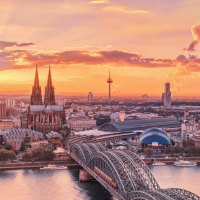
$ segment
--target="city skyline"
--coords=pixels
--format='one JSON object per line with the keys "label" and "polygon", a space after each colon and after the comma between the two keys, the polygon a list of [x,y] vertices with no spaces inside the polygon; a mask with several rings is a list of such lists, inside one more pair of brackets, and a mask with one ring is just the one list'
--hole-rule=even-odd
{"label": "city skyline", "polygon": [[42,2],[36,1],[23,4],[23,0],[11,0],[2,3],[0,24],[1,28],[0,34],[1,38],[0,45],[0,94],[30,94],[36,63],[40,72],[40,84],[43,89],[46,82],[48,66],[51,65],[54,76],[54,84],[58,95],[86,95],[90,90],[96,95],[107,96],[107,86],[106,82],[108,70],[111,69],[114,82],[112,86],[112,96],[140,96],[146,93],[151,96],[160,96],[163,90],[163,83],[171,82],[173,96],[192,97],[200,97],[200,91],[198,85],[200,78],[199,69],[200,63],[199,58],[200,42],[200,28],[198,19],[200,15],[198,11],[200,4],[197,0],[165,1],[161,3],[154,0],[134,2],[129,0],[125,2],[121,0],[77,0],[72,2],[63,0]]}

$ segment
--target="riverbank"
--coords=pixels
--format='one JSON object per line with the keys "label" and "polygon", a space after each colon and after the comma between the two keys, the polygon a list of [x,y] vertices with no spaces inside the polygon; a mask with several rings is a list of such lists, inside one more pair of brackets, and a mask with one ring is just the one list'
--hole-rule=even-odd
{"label": "riverbank", "polygon": [[59,165],[65,166],[71,169],[81,168],[79,167],[81,166],[74,161],[69,161],[71,162],[65,161],[40,161],[38,162],[17,162],[11,163],[13,162],[0,163],[0,170],[11,170],[28,169],[38,169],[48,165],[48,164]]}
{"label": "riverbank", "polygon": [[148,165],[152,164],[154,161],[163,162],[169,165],[173,164],[176,160],[181,159],[181,160],[185,160],[197,163],[197,165],[200,165],[200,157],[170,157],[168,158],[144,158],[143,161]]}
{"label": "riverbank", "polygon": [[[63,160],[59,161],[60,160],[54,161],[47,161],[29,162],[10,162],[0,163],[0,170],[12,170],[29,169],[38,169],[48,165],[49,164],[66,166],[67,167],[70,169],[78,169],[82,168],[80,165],[73,160],[71,159],[67,160]],[[150,165],[155,161],[163,162],[167,164],[167,165],[171,165],[178,159],[186,160],[197,163],[199,166],[200,164],[200,157],[180,157],[182,158],[176,157],[172,157],[168,158],[146,158],[142,160],[148,165]]]}

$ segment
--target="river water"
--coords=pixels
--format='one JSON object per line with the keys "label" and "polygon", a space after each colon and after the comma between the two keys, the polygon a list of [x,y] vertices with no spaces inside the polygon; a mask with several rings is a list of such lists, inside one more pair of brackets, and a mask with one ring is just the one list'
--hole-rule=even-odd
{"label": "river water", "polygon": [[[0,171],[0,200],[110,200],[114,199],[105,189],[95,182],[90,182],[84,183],[78,181],[78,170],[60,170],[55,171],[47,170],[18,170],[14,171]],[[191,191],[199,195],[200,195],[200,167],[186,168],[177,168],[173,166],[156,166],[150,168],[160,186],[164,188],[177,187],[183,188]]]}

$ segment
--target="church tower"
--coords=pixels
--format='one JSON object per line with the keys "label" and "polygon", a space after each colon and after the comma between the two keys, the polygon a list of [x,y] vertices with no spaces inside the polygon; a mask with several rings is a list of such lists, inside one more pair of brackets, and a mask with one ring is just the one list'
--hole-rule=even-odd
{"label": "church tower", "polygon": [[49,70],[47,84],[45,88],[44,104],[47,105],[56,105],[55,99],[54,88],[52,84],[51,69],[49,65]]}
{"label": "church tower", "polygon": [[38,73],[37,64],[36,66],[36,70],[35,75],[34,86],[32,88],[31,101],[31,105],[42,105],[42,101],[41,86],[39,84],[39,80]]}

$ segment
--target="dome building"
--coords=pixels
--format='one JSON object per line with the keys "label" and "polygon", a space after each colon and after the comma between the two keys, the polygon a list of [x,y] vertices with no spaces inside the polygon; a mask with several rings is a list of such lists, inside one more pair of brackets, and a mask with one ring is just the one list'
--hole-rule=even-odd
{"label": "dome building", "polygon": [[141,134],[139,140],[142,148],[149,147],[159,147],[157,148],[162,147],[160,148],[167,146],[169,146],[171,142],[170,143],[170,138],[165,132],[160,129],[155,128],[151,128],[153,129],[150,129]]}

